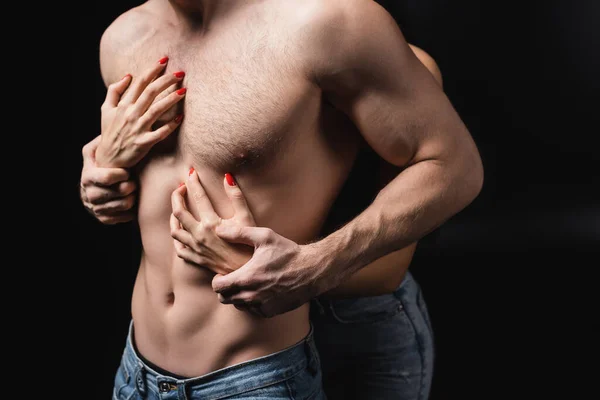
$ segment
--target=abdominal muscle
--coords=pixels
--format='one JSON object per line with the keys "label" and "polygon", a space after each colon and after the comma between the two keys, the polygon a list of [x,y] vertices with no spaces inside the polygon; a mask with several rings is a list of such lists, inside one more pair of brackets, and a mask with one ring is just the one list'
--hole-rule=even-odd
{"label": "abdominal muscle", "polygon": [[[171,193],[187,178],[186,171],[190,167],[171,156],[152,160],[140,173],[139,221],[143,250],[142,258],[133,291],[132,306],[135,345],[143,357],[162,368],[178,375],[196,377],[232,365],[276,352],[291,346],[303,339],[309,333],[308,304],[285,314],[271,318],[261,318],[237,309],[232,305],[221,304],[211,284],[214,273],[203,267],[187,263],[177,256],[170,233]],[[222,185],[222,175],[199,169],[198,173],[219,215],[228,218],[231,212]],[[214,193],[221,193],[214,199]]]}

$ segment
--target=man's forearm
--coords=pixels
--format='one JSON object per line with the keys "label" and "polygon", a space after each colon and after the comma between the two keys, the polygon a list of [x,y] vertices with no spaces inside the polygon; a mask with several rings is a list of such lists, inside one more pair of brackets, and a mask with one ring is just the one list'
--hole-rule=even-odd
{"label": "man's forearm", "polygon": [[418,240],[468,205],[478,194],[482,186],[483,172],[479,156],[466,159],[460,157],[451,164],[435,160],[424,160],[408,167],[384,188],[370,206],[362,213],[342,228],[323,239],[308,245],[325,267],[326,273],[330,278],[328,282],[343,280],[371,262],[389,253],[402,248]]}

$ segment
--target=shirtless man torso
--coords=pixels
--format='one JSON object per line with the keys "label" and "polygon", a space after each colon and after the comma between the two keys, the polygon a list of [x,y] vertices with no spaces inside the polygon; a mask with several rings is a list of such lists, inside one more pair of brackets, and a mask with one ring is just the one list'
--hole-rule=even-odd
{"label": "shirtless man torso", "polygon": [[[187,90],[180,131],[155,147],[138,168],[140,186],[138,219],[144,252],[133,291],[132,306],[136,346],[146,359],[181,376],[199,376],[221,368],[277,352],[301,341],[309,332],[308,305],[266,320],[220,303],[211,286],[214,273],[177,258],[170,232],[171,194],[187,177],[189,168],[194,167],[218,215],[227,219],[233,212],[222,186],[224,173],[232,173],[243,190],[256,222],[299,244],[316,240],[331,206],[346,179],[364,139],[387,161],[402,167],[426,158],[443,147],[474,149],[470,136],[443,96],[432,89],[437,84],[415,58],[397,30],[394,20],[375,4],[367,0],[283,2],[279,0],[203,2],[151,0],[119,17],[106,31],[101,41],[101,70],[107,85],[130,73],[136,78],[144,67],[166,55],[170,56],[167,73],[183,70],[187,74],[183,83]],[[405,65],[442,116],[436,128],[452,126],[457,133],[444,140],[437,130],[428,144],[417,146],[406,137],[386,137],[390,127],[408,117],[409,130],[419,131],[425,125],[419,118],[428,113],[411,116],[393,104],[398,91],[409,93],[414,89],[402,81],[389,90],[377,85],[392,80],[390,76],[371,81],[360,67],[341,68],[353,60],[353,50],[346,43],[357,43],[356,57],[372,56],[384,74],[393,72],[396,66]],[[382,48],[394,48],[398,55],[368,52],[372,41],[362,38],[365,24],[392,35]],[[481,185],[476,182],[469,193],[455,202],[442,217],[431,219],[421,231],[429,230],[471,201]],[[176,111],[163,117],[165,121],[174,118]],[[470,153],[464,164],[472,165]]]}

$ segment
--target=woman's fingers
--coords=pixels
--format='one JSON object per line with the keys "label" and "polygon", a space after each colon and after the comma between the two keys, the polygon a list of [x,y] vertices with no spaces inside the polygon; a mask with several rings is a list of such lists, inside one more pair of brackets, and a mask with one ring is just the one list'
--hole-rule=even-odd
{"label": "woman's fingers", "polygon": [[[185,74],[182,70],[171,74],[167,74],[158,78],[148,85],[137,100],[135,105],[138,115],[143,115],[150,107],[157,97],[159,95],[169,87],[179,82],[184,78]],[[178,95],[175,97],[179,97],[178,101],[182,96]],[[163,113],[161,112],[157,117]],[[156,103],[160,103],[160,99],[159,101]],[[152,123],[156,120],[153,120]]]}
{"label": "woman's fingers", "polygon": [[171,235],[174,240],[184,245],[193,249],[194,247],[194,240],[191,234],[188,232],[178,227],[179,228],[173,229],[171,231]]}
{"label": "woman's fingers", "polygon": [[126,197],[135,191],[136,185],[134,181],[126,181],[110,187],[90,186],[85,190],[87,200],[92,204],[97,205],[105,203],[112,200]]}
{"label": "woman's fingers", "polygon": [[138,138],[137,145],[147,145],[152,146],[157,143],[165,139],[172,133],[173,133],[180,124],[183,118],[183,114],[179,114],[171,121],[165,124],[159,128],[153,131],[149,132]]}
{"label": "woman's fingers", "polygon": [[90,164],[94,165],[95,161],[95,153],[99,144],[101,140],[101,135],[98,136],[88,143],[82,147],[82,151],[83,163],[84,167],[90,165]]}
{"label": "woman's fingers", "polygon": [[255,226],[255,221],[244,196],[240,188],[231,174],[227,173],[224,179],[224,185],[226,193],[231,202],[234,209],[234,219],[242,223],[247,226]]}
{"label": "woman's fingers", "polygon": [[191,235],[186,231],[182,230],[180,223],[175,216],[171,213],[170,220],[170,227],[171,235],[174,239],[174,245],[176,249],[180,249],[186,246],[182,240],[179,240],[179,238],[183,239],[188,242],[188,237],[183,238],[183,233],[189,234],[189,239],[191,239]]}
{"label": "woman's fingers", "polygon": [[202,220],[208,219],[210,220],[214,220],[218,217],[214,210],[213,206],[204,189],[194,168],[191,168],[186,186],[188,187],[188,193],[195,207],[195,210]]}
{"label": "woman's fingers", "polygon": [[159,117],[184,98],[187,91],[187,88],[181,88],[171,93],[162,99],[151,105],[140,119],[141,123],[147,126],[152,125]]}
{"label": "woman's fingers", "polygon": [[204,266],[208,264],[206,259],[191,249],[187,247],[179,247],[181,248],[176,248],[176,252],[179,258],[181,258],[187,262],[201,266]]}
{"label": "woman's fingers", "polygon": [[185,205],[185,201],[183,195],[186,190],[186,186],[182,185],[172,193],[172,198],[171,196],[173,214],[181,224],[183,228],[190,233],[194,232],[195,229],[199,222],[195,220],[191,213],[186,209]]}
{"label": "woman's fingers", "polygon": [[169,57],[163,57],[155,64],[149,69],[143,73],[140,77],[135,79],[132,83],[130,89],[121,100],[120,104],[121,103],[126,104],[132,104],[136,102],[139,97],[148,85],[163,71],[166,66]]}
{"label": "woman's fingers", "polygon": [[102,107],[109,107],[113,108],[117,106],[123,94],[131,82],[132,78],[131,74],[127,74],[120,80],[109,85],[108,88],[106,97]]}

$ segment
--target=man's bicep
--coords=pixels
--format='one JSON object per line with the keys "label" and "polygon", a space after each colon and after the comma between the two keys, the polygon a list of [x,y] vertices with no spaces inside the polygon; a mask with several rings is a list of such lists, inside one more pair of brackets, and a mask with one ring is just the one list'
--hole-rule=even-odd
{"label": "man's bicep", "polygon": [[329,67],[332,72],[321,77],[320,84],[327,98],[352,119],[371,147],[382,157],[392,164],[402,166],[420,159],[432,157],[440,143],[435,143],[445,125],[452,122],[454,110],[430,71],[420,61],[410,48],[393,18],[384,10],[374,3],[366,7],[348,26],[341,46],[331,50],[336,53]]}

